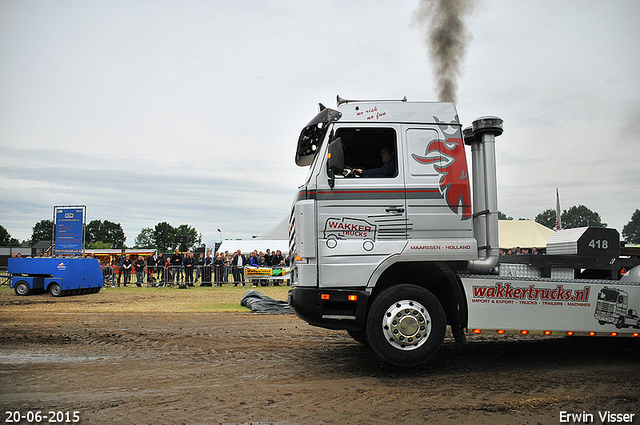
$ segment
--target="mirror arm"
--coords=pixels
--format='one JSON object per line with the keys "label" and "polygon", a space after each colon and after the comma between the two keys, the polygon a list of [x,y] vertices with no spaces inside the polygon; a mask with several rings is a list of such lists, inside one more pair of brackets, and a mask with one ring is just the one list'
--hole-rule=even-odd
{"label": "mirror arm", "polygon": [[333,189],[335,185],[335,178],[334,171],[331,169],[329,169],[327,173],[328,175],[328,183],[330,188]]}

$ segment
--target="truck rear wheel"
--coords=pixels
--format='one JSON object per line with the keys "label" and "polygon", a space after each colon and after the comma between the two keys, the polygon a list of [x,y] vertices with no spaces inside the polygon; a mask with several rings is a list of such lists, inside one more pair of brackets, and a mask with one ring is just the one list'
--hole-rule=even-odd
{"label": "truck rear wheel", "polygon": [[21,296],[26,296],[30,294],[31,290],[30,286],[29,285],[26,281],[18,281],[14,286],[14,291],[16,295]]}
{"label": "truck rear wheel", "polygon": [[50,294],[54,297],[58,297],[62,296],[62,292],[61,288],[59,284],[54,282],[50,284],[49,289]]}
{"label": "truck rear wheel", "polygon": [[372,302],[367,319],[367,338],[371,347],[377,355],[387,362],[401,366],[410,366],[426,362],[430,358],[437,352],[444,338],[446,327],[446,319],[444,311],[438,299],[429,291],[416,285],[408,284],[401,284],[386,289]]}

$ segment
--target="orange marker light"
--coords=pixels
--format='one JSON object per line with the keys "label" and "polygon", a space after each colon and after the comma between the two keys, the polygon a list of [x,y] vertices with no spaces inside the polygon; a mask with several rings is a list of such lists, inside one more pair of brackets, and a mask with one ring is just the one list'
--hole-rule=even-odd
{"label": "orange marker light", "polygon": [[475,329],[471,332],[475,334],[480,334],[481,332],[481,330],[479,329]]}
{"label": "orange marker light", "polygon": [[357,301],[357,295],[348,295],[348,301]]}
{"label": "orange marker light", "polygon": [[321,294],[320,297],[322,300],[328,300],[330,299],[330,295],[328,294]]}
{"label": "orange marker light", "polygon": [[296,261],[302,261],[302,257],[300,257],[297,253],[296,255]]}
{"label": "orange marker light", "polygon": [[632,337],[636,337],[640,336],[640,333],[634,333],[633,332]]}
{"label": "orange marker light", "polygon": [[496,333],[499,334],[505,334],[505,330],[497,330]]}
{"label": "orange marker light", "polygon": [[566,334],[567,336],[571,336],[575,334],[574,333],[573,331],[567,331]]}
{"label": "orange marker light", "polygon": [[544,331],[544,335],[551,335],[552,333],[552,331]]}
{"label": "orange marker light", "polygon": [[610,336],[618,336],[618,333],[616,332],[611,332]]}
{"label": "orange marker light", "polygon": [[529,331],[527,330],[521,330],[520,333],[522,335],[528,335],[529,333]]}
{"label": "orange marker light", "polygon": [[587,335],[591,336],[595,336],[596,334],[596,333],[592,331]]}

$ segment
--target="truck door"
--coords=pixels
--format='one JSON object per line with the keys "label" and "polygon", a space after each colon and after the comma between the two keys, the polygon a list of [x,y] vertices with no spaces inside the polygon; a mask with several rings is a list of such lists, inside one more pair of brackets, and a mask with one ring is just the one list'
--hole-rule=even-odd
{"label": "truck door", "polygon": [[[429,252],[435,255],[449,250],[455,240],[455,246],[469,247],[462,256],[467,257],[475,252],[475,242],[472,229],[469,180],[463,141],[459,129],[453,129],[449,126],[434,126],[430,127],[405,125],[403,128],[406,140],[405,160],[407,169],[406,175],[407,211],[411,224],[408,230],[408,236],[412,241],[412,245],[419,246],[441,247]],[[449,251],[446,258],[452,258]]]}
{"label": "truck door", "polygon": [[[368,127],[354,125],[336,128],[334,137],[342,139],[345,167],[367,170],[362,177],[350,176],[336,176],[331,188],[325,165],[317,176],[316,202],[318,223],[318,264],[319,280],[324,286],[339,287],[365,286],[376,267],[389,256],[402,252],[407,240],[407,221],[404,185],[400,126]],[[393,152],[390,164],[384,164],[381,153],[383,148]]]}

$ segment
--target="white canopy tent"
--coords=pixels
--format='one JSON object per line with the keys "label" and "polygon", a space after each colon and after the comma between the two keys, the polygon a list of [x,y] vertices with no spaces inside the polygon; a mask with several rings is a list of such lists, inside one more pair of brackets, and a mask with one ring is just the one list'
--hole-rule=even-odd
{"label": "white canopy tent", "polygon": [[290,218],[286,217],[280,221],[280,222],[270,229],[253,239],[262,240],[289,240],[289,219]]}
{"label": "white canopy tent", "polygon": [[224,240],[218,249],[218,253],[228,251],[231,253],[240,249],[243,254],[247,254],[255,250],[265,252],[268,248],[273,252],[279,250],[285,255],[289,252],[288,217],[285,217],[284,219],[261,235],[249,240]]}
{"label": "white canopy tent", "polygon": [[289,250],[289,244],[288,240],[260,240],[255,238],[250,240],[225,240],[218,249],[218,252],[223,252],[228,251],[231,253],[236,252],[239,248],[243,254],[248,254],[255,250],[265,252],[269,248],[273,253],[277,250],[281,250],[283,254],[287,254]]}
{"label": "white canopy tent", "polygon": [[508,249],[517,247],[534,248],[546,248],[547,242],[556,232],[532,220],[499,220],[499,247],[502,249]]}

